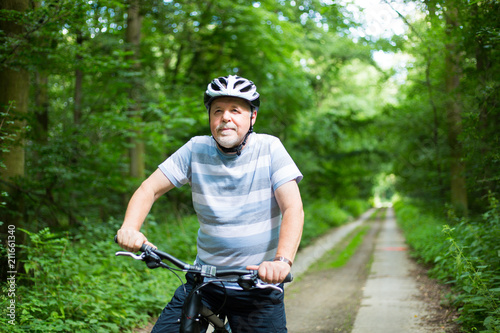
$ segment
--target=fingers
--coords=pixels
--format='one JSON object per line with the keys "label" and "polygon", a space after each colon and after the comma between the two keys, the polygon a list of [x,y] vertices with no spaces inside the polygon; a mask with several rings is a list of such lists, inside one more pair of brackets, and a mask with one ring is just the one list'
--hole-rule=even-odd
{"label": "fingers", "polygon": [[141,248],[142,244],[146,243],[151,246],[155,247],[154,245],[148,242],[146,237],[140,232],[136,230],[132,229],[120,229],[117,233],[117,241],[120,246],[124,249],[131,252],[137,252]]}
{"label": "fingers", "polygon": [[248,266],[246,269],[257,270],[260,278],[263,282],[275,284],[283,282],[290,271],[290,266],[286,263],[278,261],[275,262],[267,261],[258,266]]}
{"label": "fingers", "polygon": [[247,266],[246,269],[249,270],[258,270],[259,268],[259,266],[257,265],[250,265],[252,266]]}
{"label": "fingers", "polygon": [[154,249],[158,249],[157,246],[156,246],[152,243],[148,241],[146,241],[145,244],[150,246],[154,248]]}

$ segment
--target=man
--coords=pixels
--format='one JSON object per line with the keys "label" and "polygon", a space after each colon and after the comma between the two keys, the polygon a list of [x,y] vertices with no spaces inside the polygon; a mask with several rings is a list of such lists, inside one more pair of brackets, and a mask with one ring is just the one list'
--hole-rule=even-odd
{"label": "man", "polygon": [[[201,136],[193,138],[165,161],[159,167],[135,192],[129,203],[123,224],[118,233],[118,244],[128,251],[138,251],[143,243],[153,246],[139,230],[155,200],[168,191],[189,182],[192,188],[193,204],[200,223],[197,242],[197,263],[217,266],[258,270],[259,277],[266,283],[281,283],[289,273],[301,238],[304,216],[300,194],[297,183],[302,179],[302,175],[279,140],[269,135],[252,133],[260,103],[259,95],[253,82],[238,76],[230,75],[214,79],[208,86],[203,100],[208,111],[210,128],[213,137]],[[286,332],[286,322],[282,294],[276,291],[252,290],[248,292],[230,289],[223,292],[228,301],[224,310],[235,333],[246,329],[252,332]],[[162,313],[152,332],[179,332],[177,320],[180,316],[185,294],[180,287]],[[209,287],[215,294],[220,286],[211,286],[203,289],[204,295],[210,292]],[[223,304],[211,304],[217,309]],[[231,304],[231,298],[238,300]]]}

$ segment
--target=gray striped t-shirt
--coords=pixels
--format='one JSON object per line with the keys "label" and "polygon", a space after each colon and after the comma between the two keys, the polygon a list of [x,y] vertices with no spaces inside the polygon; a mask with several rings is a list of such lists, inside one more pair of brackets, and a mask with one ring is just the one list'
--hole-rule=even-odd
{"label": "gray striped t-shirt", "polygon": [[198,262],[223,267],[243,267],[253,264],[259,264],[274,257],[277,249],[281,219],[281,213],[273,192],[280,186],[289,181],[294,180],[298,182],[302,179],[302,175],[278,138],[269,135],[252,133],[248,138],[247,143],[240,156],[225,154],[218,149],[212,136],[198,136],[193,138],[158,167],[177,188],[189,182],[192,188],[193,205],[200,223],[197,242]]}

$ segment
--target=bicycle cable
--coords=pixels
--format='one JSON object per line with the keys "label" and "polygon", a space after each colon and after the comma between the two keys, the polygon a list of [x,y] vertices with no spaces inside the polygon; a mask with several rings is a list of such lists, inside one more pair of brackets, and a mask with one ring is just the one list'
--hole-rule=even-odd
{"label": "bicycle cable", "polygon": [[232,281],[221,279],[215,279],[217,280],[212,280],[205,282],[202,284],[196,287],[195,291],[200,291],[200,289],[212,283],[220,283],[222,288],[224,292],[224,301],[223,301],[221,306],[216,311],[212,311],[217,314],[221,312],[221,311],[224,307],[227,301],[227,291],[225,285],[224,287],[224,282],[230,282]]}

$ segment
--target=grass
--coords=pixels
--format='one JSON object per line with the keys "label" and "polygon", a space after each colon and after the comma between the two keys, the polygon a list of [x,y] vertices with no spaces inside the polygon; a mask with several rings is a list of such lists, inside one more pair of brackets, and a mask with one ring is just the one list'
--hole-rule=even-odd
{"label": "grass", "polygon": [[[330,250],[324,254],[322,258],[311,268],[317,271],[321,270],[336,269],[345,266],[356,252],[361,244],[362,244],[368,231],[372,226],[369,224],[365,224],[358,227],[351,232],[335,246]],[[368,220],[368,222],[378,219],[384,219],[386,214],[386,209],[376,209],[371,215]]]}
{"label": "grass", "polygon": [[314,240],[323,235],[333,228],[347,223],[360,215],[370,207],[366,201],[358,200],[351,200],[340,202],[333,200],[319,200],[304,206],[305,215],[304,226],[300,247],[303,248],[314,242]]}
{"label": "grass", "polygon": [[363,242],[365,236],[371,226],[369,225],[362,225],[354,230],[350,233],[338,244],[332,249],[323,255],[323,256],[313,267],[314,270],[324,270],[340,268],[347,264],[352,256],[354,255],[359,247]]}

